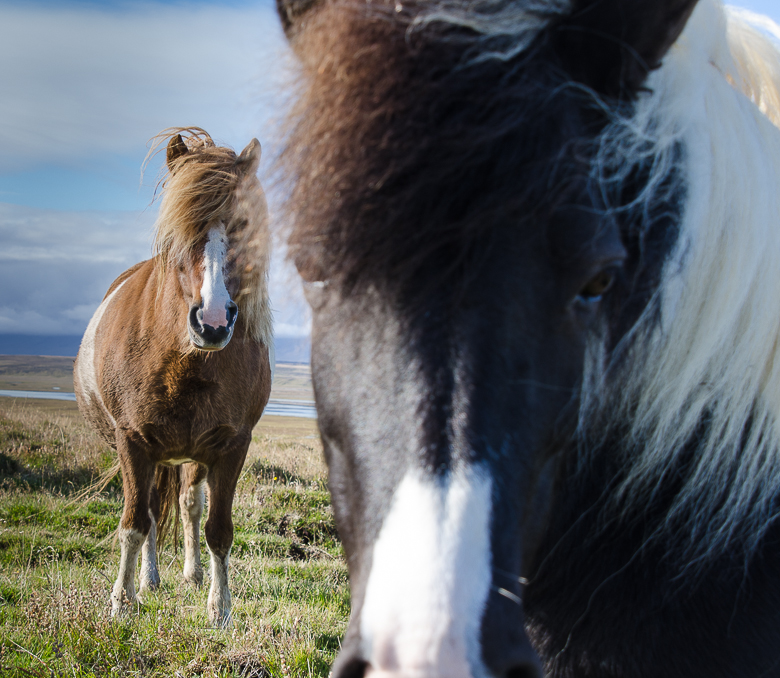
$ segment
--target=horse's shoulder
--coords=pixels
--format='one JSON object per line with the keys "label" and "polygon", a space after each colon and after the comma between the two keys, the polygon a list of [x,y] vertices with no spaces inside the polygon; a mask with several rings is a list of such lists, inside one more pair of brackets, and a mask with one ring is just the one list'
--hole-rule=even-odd
{"label": "horse's shoulder", "polygon": [[153,260],[144,260],[132,266],[117,277],[112,283],[104,296],[103,301],[109,297],[120,285],[133,275],[140,269],[151,262]]}

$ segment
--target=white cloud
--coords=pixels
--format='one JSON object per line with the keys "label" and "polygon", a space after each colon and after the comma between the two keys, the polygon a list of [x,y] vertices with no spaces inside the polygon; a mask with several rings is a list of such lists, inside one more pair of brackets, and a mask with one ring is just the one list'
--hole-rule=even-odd
{"label": "white cloud", "polygon": [[278,337],[299,338],[308,337],[311,332],[310,324],[297,325],[283,322],[277,322],[274,326],[274,336]]}
{"label": "white cloud", "polygon": [[168,126],[199,125],[210,131],[216,139],[243,147],[253,135],[266,142],[275,134],[268,129],[279,110],[292,62],[271,2],[241,7],[143,3],[129,3],[120,10],[81,5],[57,7],[0,6],[0,147],[0,172],[11,173],[50,164],[85,168],[101,154],[138,154],[150,137]]}
{"label": "white cloud", "polygon": [[111,283],[119,274],[133,264],[150,256],[152,227],[155,216],[154,212],[68,212],[38,209],[0,203],[0,308],[0,334],[80,334]]}
{"label": "white cloud", "polygon": [[59,327],[56,319],[47,317],[36,311],[23,311],[21,312],[17,309],[0,306],[0,334],[34,334],[55,335],[63,333]]}
{"label": "white cloud", "polygon": [[17,262],[34,262],[42,266],[60,261],[79,263],[112,264],[122,266],[150,256],[155,211],[139,212],[69,212],[31,208],[23,206],[0,203],[0,257],[5,269]]}
{"label": "white cloud", "polygon": [[304,298],[301,281],[292,264],[286,260],[287,249],[284,244],[277,239],[274,250],[269,283],[269,289],[274,315],[274,332],[276,337],[298,338],[310,336],[311,332],[311,314],[310,309]]}
{"label": "white cloud", "polygon": [[70,309],[66,309],[61,312],[61,315],[66,319],[79,321],[85,325],[88,323],[95,311],[95,306],[92,304],[79,304]]}

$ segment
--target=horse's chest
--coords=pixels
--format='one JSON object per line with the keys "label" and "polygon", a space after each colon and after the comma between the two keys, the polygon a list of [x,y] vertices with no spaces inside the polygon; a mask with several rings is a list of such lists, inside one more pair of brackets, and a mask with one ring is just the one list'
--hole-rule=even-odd
{"label": "horse's chest", "polygon": [[193,370],[179,373],[175,371],[166,371],[158,375],[152,381],[151,386],[160,405],[171,411],[176,412],[183,408],[189,408],[201,406],[206,401],[220,397],[220,385],[216,380],[205,377]]}
{"label": "horse's chest", "polygon": [[226,445],[243,425],[242,408],[232,407],[219,384],[193,375],[173,382],[162,381],[138,398],[136,405],[128,412],[130,428],[135,430],[156,461],[180,459],[179,464],[190,459],[198,460]]}
{"label": "horse's chest", "polygon": [[239,426],[235,426],[215,420],[205,420],[201,418],[191,421],[179,418],[174,420],[170,419],[143,423],[133,428],[131,435],[141,447],[145,448],[150,460],[156,463],[163,463],[174,465],[195,461],[209,465],[227,449],[231,447],[234,440],[241,430]]}

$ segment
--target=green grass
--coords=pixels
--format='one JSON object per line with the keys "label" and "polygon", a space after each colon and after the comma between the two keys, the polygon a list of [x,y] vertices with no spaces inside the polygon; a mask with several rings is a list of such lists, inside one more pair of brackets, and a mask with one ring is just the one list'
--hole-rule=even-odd
{"label": "green grass", "polygon": [[[207,586],[199,589],[181,585],[182,551],[171,542],[160,555],[162,586],[120,621],[109,619],[109,596],[119,557],[115,536],[122,507],[119,477],[89,501],[78,501],[78,495],[114,464],[114,456],[85,425],[72,417],[59,418],[33,407],[3,409],[0,403],[0,675],[13,677],[86,676],[229,676],[279,678],[327,676],[345,629],[349,611],[349,590],[343,554],[336,533],[317,440],[311,427],[265,424],[258,428],[238,488],[234,506],[235,539],[231,559],[231,583],[234,626],[229,632],[209,628],[206,616]],[[209,563],[204,538],[201,558]]]}

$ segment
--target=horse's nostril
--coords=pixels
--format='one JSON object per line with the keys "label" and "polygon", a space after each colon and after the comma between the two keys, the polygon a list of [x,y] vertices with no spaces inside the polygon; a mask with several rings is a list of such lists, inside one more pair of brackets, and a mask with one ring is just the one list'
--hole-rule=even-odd
{"label": "horse's nostril", "polygon": [[234,323],[237,316],[238,310],[237,304],[231,300],[226,303],[226,306],[228,326],[230,326]]}
{"label": "horse's nostril", "polygon": [[361,659],[353,659],[341,664],[338,668],[338,671],[332,674],[333,678],[365,678],[369,668],[369,664],[365,661]]}
{"label": "horse's nostril", "polygon": [[525,665],[513,667],[505,673],[504,678],[543,678],[543,675],[538,666],[534,664],[525,664]]}
{"label": "horse's nostril", "polygon": [[190,326],[194,329],[200,328],[201,324],[202,310],[199,305],[192,305],[190,309],[189,316],[189,320]]}

